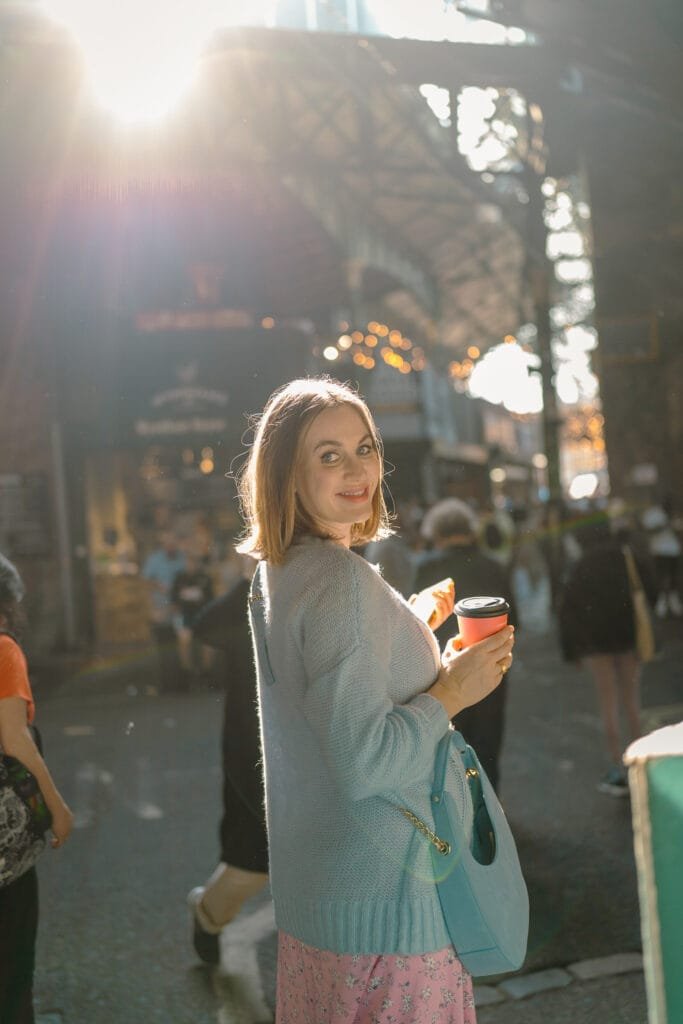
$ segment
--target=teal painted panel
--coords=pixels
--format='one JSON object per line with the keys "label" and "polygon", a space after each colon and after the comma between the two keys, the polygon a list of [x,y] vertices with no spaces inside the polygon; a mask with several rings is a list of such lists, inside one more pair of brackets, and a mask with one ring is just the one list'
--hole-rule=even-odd
{"label": "teal painted panel", "polygon": [[647,766],[653,857],[661,938],[662,958],[668,1021],[683,1021],[683,972],[681,968],[681,952],[683,948],[683,757],[666,757],[652,759]]}

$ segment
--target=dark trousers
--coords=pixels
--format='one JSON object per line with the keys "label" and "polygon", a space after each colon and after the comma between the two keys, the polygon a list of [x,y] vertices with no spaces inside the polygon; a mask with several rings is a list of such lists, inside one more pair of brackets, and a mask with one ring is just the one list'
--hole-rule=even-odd
{"label": "dark trousers", "polygon": [[[236,718],[234,704],[229,694],[225,696],[222,741],[223,783],[223,814],[220,825],[221,861],[244,870],[267,873],[269,869],[267,832],[266,828],[258,713],[253,697],[241,701]],[[248,675],[249,684],[254,685]]]}
{"label": "dark trousers", "polygon": [[453,721],[455,728],[462,733],[465,739],[474,749],[493,787],[497,792],[499,781],[499,759],[503,741],[504,719],[508,680],[507,675],[496,689],[480,702],[463,710]]}
{"label": "dark trousers", "polygon": [[34,1024],[33,999],[33,982],[38,915],[38,883],[35,869],[31,869],[14,882],[0,889],[0,1023],[5,1024]]}

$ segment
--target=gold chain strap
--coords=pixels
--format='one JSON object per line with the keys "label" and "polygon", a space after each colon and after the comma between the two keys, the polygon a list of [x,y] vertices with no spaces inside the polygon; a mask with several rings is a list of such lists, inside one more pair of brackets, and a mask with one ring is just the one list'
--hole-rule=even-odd
{"label": "gold chain strap", "polygon": [[[431,842],[441,854],[448,855],[451,851],[451,845],[433,832],[425,823],[409,810],[403,807],[398,807],[401,812],[421,834]],[[472,767],[468,767],[465,772],[467,779],[479,777],[478,769]],[[438,797],[433,795],[432,799],[438,801]]]}
{"label": "gold chain strap", "polygon": [[451,847],[448,842],[440,838],[419,818],[406,808],[398,807],[401,812],[422,835],[423,835],[435,846],[439,853],[446,855],[451,852]]}

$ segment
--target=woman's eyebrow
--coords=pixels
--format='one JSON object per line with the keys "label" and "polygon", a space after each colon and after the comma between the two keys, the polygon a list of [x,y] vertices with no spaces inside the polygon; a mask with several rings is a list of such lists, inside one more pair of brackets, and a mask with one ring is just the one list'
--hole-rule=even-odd
{"label": "woman's eyebrow", "polygon": [[[321,440],[315,444],[313,451],[317,451],[320,447],[331,446],[341,447],[342,443],[341,441],[329,439],[327,440]],[[372,440],[371,434],[368,432],[361,437],[357,443],[361,444],[368,439]]]}

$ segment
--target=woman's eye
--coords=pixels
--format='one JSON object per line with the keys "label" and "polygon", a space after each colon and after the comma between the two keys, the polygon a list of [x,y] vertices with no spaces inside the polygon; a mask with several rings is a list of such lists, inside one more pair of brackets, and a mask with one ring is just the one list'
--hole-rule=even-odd
{"label": "woman's eye", "polygon": [[338,457],[337,453],[333,451],[324,452],[321,456],[321,460],[323,463],[330,464],[334,463]]}
{"label": "woman's eye", "polygon": [[358,452],[359,455],[363,456],[371,454],[374,452],[374,447],[369,444],[364,444],[359,447]]}

